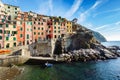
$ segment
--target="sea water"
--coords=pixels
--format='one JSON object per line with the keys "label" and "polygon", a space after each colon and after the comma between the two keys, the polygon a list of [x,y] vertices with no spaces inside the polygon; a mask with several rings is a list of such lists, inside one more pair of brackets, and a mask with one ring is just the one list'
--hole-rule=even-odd
{"label": "sea water", "polygon": [[[78,62],[68,63],[54,64],[53,67],[47,68],[41,68],[40,65],[26,65],[20,66],[25,69],[24,70],[22,74],[18,76],[15,80],[120,80],[120,58],[117,59],[113,59],[104,61],[100,61],[94,62],[96,61],[88,62]],[[106,41],[107,46],[109,46],[116,45],[112,41],[112,44],[110,45],[110,41],[108,44]],[[117,42],[117,44],[118,46],[120,43]]]}

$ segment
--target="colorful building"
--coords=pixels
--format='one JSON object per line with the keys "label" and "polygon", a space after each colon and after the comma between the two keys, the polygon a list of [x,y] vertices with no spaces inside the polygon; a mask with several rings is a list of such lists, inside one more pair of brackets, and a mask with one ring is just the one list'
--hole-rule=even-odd
{"label": "colorful building", "polygon": [[46,38],[49,39],[53,39],[53,24],[51,16],[47,21],[47,25],[46,34]]}
{"label": "colorful building", "polygon": [[16,18],[16,22],[17,32],[17,39],[18,45],[17,43],[18,46],[23,45],[25,45],[25,27],[24,14],[23,12],[19,12]]}
{"label": "colorful building", "polygon": [[71,21],[67,21],[66,23],[67,29],[67,34],[72,34],[72,22]]}
{"label": "colorful building", "polygon": [[5,14],[4,4],[1,2],[1,0],[0,1],[0,49],[3,48],[4,48],[4,32],[6,20],[7,16]]}
{"label": "colorful building", "polygon": [[12,22],[10,23],[6,23],[5,30],[4,34],[5,32],[4,39],[4,48],[16,47],[17,45],[17,37],[16,39],[17,35],[17,29],[15,23],[16,22]]}
{"label": "colorful building", "polygon": [[66,33],[67,33],[67,29],[66,24],[67,20],[64,18],[62,18],[61,21],[61,37],[65,37]]}
{"label": "colorful building", "polygon": [[7,14],[11,16],[11,20],[14,20],[15,17],[16,19],[17,13],[21,11],[19,7],[20,6],[15,6],[7,4],[4,4],[5,11]]}
{"label": "colorful building", "polygon": [[38,15],[37,17],[39,21],[37,24],[39,25],[38,28],[38,41],[42,40],[46,40],[47,28],[47,21],[49,17],[41,15]]}
{"label": "colorful building", "polygon": [[28,45],[32,43],[32,37],[33,39],[32,30],[32,26],[33,28],[32,21],[32,16],[27,13],[29,12],[24,12],[24,19],[25,23],[24,24],[25,28],[24,32],[25,30],[25,45]]}
{"label": "colorful building", "polygon": [[61,37],[61,33],[60,35],[61,31],[61,23],[59,18],[57,17],[53,17],[52,21],[53,23],[53,39],[56,40]]}

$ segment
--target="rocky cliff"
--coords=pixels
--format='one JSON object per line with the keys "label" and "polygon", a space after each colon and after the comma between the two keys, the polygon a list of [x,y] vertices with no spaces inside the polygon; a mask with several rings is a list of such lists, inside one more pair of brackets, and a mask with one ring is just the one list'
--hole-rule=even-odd
{"label": "rocky cliff", "polygon": [[120,53],[117,53],[110,50],[101,44],[99,40],[94,37],[96,35],[100,33],[95,34],[97,33],[94,34],[91,30],[84,27],[80,25],[77,26],[79,27],[76,32],[76,33],[70,36],[69,37],[67,41],[70,42],[70,45],[68,45],[67,50],[68,51],[64,53],[67,54],[62,56],[68,61],[72,61],[76,60],[74,61],[78,60],[83,61],[98,60],[102,60],[109,59],[117,58],[117,56],[120,56]]}
{"label": "rocky cliff", "polygon": [[98,32],[92,31],[95,38],[100,42],[106,42],[107,41],[105,37]]}

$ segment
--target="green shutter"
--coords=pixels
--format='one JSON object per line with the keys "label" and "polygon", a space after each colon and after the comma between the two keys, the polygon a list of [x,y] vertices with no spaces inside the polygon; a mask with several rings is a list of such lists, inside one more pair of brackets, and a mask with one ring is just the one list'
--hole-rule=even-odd
{"label": "green shutter", "polygon": [[16,28],[15,24],[14,26],[13,24],[13,28]]}
{"label": "green shutter", "polygon": [[10,40],[9,39],[9,37],[6,37],[6,41]]}
{"label": "green shutter", "polygon": [[27,39],[29,39],[29,35],[27,33]]}
{"label": "green shutter", "polygon": [[2,36],[0,36],[0,40],[2,40]]}
{"label": "green shutter", "polygon": [[2,30],[0,30],[0,33],[2,33]]}
{"label": "green shutter", "polygon": [[13,40],[16,41],[16,38],[14,36]]}
{"label": "green shutter", "polygon": [[9,27],[7,23],[6,26],[7,27]]}

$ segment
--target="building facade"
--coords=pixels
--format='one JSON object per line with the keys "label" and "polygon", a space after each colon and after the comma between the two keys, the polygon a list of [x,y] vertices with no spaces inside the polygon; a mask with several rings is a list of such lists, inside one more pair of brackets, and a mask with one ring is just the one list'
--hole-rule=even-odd
{"label": "building facade", "polygon": [[8,4],[4,4],[5,11],[7,14],[11,16],[11,20],[14,20],[16,18],[17,14],[17,13],[21,11],[19,7],[17,6],[10,5]]}
{"label": "building facade", "polygon": [[18,45],[17,43],[18,46],[25,45],[25,26],[24,13],[23,12],[19,12],[16,18],[16,22],[17,32],[17,39]]}
{"label": "building facade", "polygon": [[71,21],[67,21],[66,23],[67,29],[67,34],[72,34],[72,22]]}
{"label": "building facade", "polygon": [[17,45],[17,37],[16,39],[17,35],[17,30],[16,26],[12,21],[11,24],[7,23],[6,22],[5,30],[4,34],[5,32],[4,39],[4,48],[16,47]]}

